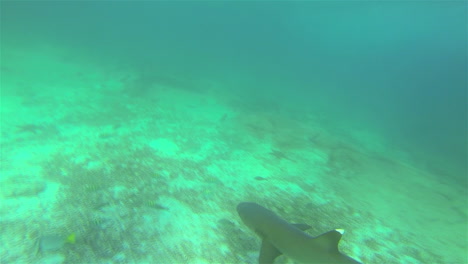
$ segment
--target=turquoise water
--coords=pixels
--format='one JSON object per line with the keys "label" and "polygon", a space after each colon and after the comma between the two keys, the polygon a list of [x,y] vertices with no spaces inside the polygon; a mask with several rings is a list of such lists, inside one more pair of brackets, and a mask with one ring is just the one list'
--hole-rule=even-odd
{"label": "turquoise water", "polygon": [[[467,43],[467,6],[463,1],[436,2],[408,1],[357,1],[317,2],[249,1],[227,2],[201,1],[166,2],[50,1],[1,1],[0,210],[0,263],[256,263],[261,240],[243,224],[235,209],[243,201],[257,202],[292,223],[306,223],[312,227],[306,233],[315,236],[339,227],[347,230],[338,246],[341,252],[365,263],[468,263],[467,250]],[[292,258],[282,255],[274,263],[298,263]]]}

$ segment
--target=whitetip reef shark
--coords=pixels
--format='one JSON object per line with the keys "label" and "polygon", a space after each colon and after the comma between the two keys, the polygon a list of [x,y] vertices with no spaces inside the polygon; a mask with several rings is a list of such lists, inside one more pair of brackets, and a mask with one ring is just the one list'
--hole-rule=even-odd
{"label": "whitetip reef shark", "polygon": [[346,264],[358,264],[361,263],[339,252],[338,245],[343,233],[341,229],[332,230],[315,237],[311,236],[302,231],[311,227],[304,224],[291,224],[277,215],[273,212],[255,203],[247,202],[242,202],[237,207],[237,211],[242,221],[262,239],[262,243],[258,260],[260,264],[270,264],[274,263],[275,258],[283,254],[299,262],[310,264],[314,263],[319,264],[329,263]]}

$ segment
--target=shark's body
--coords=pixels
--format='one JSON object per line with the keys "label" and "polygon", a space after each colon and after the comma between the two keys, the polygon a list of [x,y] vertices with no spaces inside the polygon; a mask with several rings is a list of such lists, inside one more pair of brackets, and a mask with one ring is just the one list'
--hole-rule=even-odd
{"label": "shark's body", "polygon": [[273,212],[255,203],[242,202],[237,206],[237,210],[243,222],[263,239],[259,259],[260,264],[273,263],[276,257],[283,254],[300,262],[310,264],[314,263],[321,264],[326,263],[357,264],[359,262],[339,252],[338,247],[342,234],[339,230],[332,230],[316,237],[311,236],[302,231],[307,229],[311,226],[301,224],[297,225],[291,224],[278,216]]}

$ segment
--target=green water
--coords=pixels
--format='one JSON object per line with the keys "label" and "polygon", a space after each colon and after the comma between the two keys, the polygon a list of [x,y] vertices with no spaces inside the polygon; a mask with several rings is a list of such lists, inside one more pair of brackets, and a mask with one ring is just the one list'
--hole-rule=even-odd
{"label": "green water", "polygon": [[[256,263],[261,240],[241,222],[235,207],[244,200],[258,203],[293,223],[306,223],[312,227],[306,233],[315,236],[338,227],[347,230],[338,246],[341,252],[366,263],[467,263],[467,67],[466,4],[462,2],[372,1],[309,2],[255,1],[229,2],[111,2],[1,1],[0,76],[0,150],[0,263]],[[39,242],[53,236],[64,239],[74,233],[77,240],[46,251],[39,249]],[[274,263],[298,263],[283,255]]]}

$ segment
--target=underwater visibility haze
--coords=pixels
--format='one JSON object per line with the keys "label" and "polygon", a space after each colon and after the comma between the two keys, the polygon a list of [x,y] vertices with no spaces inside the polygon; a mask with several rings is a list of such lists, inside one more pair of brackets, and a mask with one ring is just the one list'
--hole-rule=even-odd
{"label": "underwater visibility haze", "polygon": [[[0,1],[0,244],[0,263],[258,263],[259,257],[275,263],[299,263],[332,259],[350,263],[468,263],[467,129],[468,11],[466,1]],[[307,240],[311,247],[293,243],[297,238]],[[326,243],[333,251],[321,251]]]}

